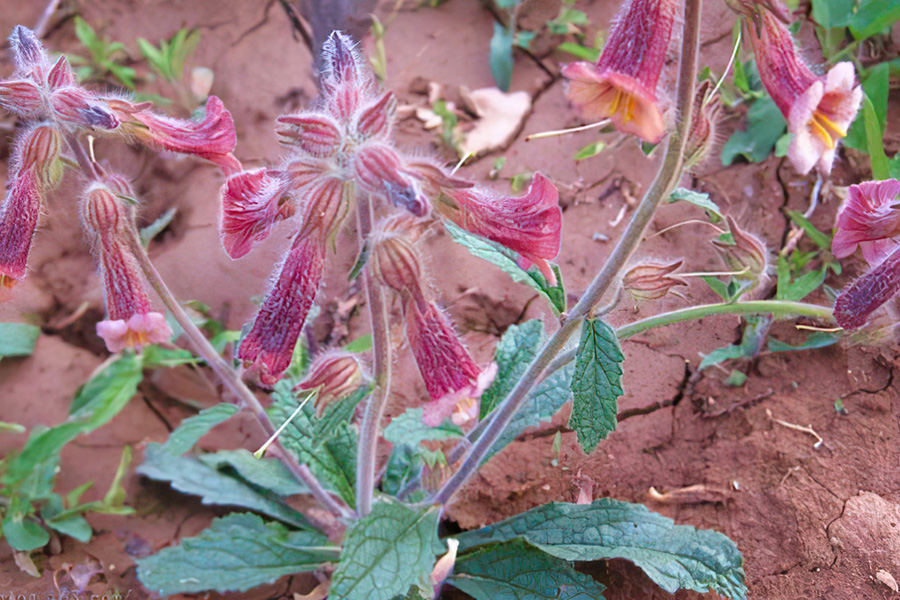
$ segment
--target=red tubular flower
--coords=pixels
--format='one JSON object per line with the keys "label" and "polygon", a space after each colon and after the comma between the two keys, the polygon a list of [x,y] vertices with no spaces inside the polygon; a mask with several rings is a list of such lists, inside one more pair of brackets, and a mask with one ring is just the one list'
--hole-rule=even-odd
{"label": "red tubular flower", "polygon": [[62,166],[59,160],[62,147],[62,136],[55,128],[41,124],[22,134],[16,141],[10,171],[10,188],[0,208],[0,288],[9,288],[26,276],[27,259],[39,218],[41,203],[48,192],[57,185],[62,175]]}
{"label": "red tubular flower", "polygon": [[339,148],[342,140],[342,134],[338,125],[333,118],[323,114],[307,113],[280,116],[276,120],[276,133],[279,137],[279,141],[283,144],[296,146],[310,156],[318,158],[327,158],[333,156]]}
{"label": "red tubular flower", "polygon": [[325,239],[322,235],[304,236],[298,235],[280,268],[273,287],[260,308],[247,335],[243,338],[238,349],[237,358],[258,368],[260,380],[264,385],[274,385],[290,364],[293,351],[315,298],[322,278],[325,258]]}
{"label": "red tubular flower", "polygon": [[222,208],[219,221],[220,236],[224,249],[229,256],[236,259],[246,255],[254,246],[268,237],[277,221],[294,215],[294,206],[287,196],[291,186],[289,178],[286,174],[261,168],[236,174],[228,179],[222,189]]}
{"label": "red tubular flower", "polygon": [[873,312],[893,297],[900,289],[900,249],[895,249],[890,255],[844,290],[836,300],[834,308],[834,316],[839,326],[845,329],[855,329],[861,327],[866,323]]}
{"label": "red tubular flower", "polygon": [[484,370],[479,369],[454,330],[449,318],[432,302],[426,302],[420,299],[406,303],[407,336],[418,367],[432,401],[425,405],[423,423],[429,426],[438,426],[455,412],[459,413],[456,420],[463,424],[477,419],[478,405],[476,401],[490,384],[496,372],[496,364]]}
{"label": "red tubular flower", "polygon": [[657,88],[680,3],[676,0],[627,0],[613,22],[608,40],[597,63],[579,62],[563,65],[561,74],[569,80],[568,96],[587,118],[596,120],[609,118],[620,131],[635,135],[648,142],[655,143],[662,139],[666,129],[660,104],[657,95]]}
{"label": "red tubular flower", "polygon": [[560,251],[562,213],[558,203],[558,191],[551,181],[540,173],[536,173],[525,195],[515,198],[496,197],[479,188],[446,190],[445,197],[436,203],[437,210],[456,224],[471,232],[501,244],[518,253],[524,260],[526,269],[529,263],[535,263],[551,285],[555,284],[556,278],[548,262],[556,257]]}
{"label": "red tubular flower", "polygon": [[759,9],[758,22],[749,28],[761,80],[772,98],[787,120],[789,132],[794,134],[787,154],[797,172],[806,175],[814,166],[823,174],[830,172],[839,141],[845,136],[857,113],[862,99],[862,90],[855,79],[854,66],[849,62],[838,63],[823,76],[816,76],[799,55],[789,31],[776,15],[764,9]]}
{"label": "red tubular flower", "polygon": [[158,115],[150,110],[150,103],[135,104],[122,99],[109,98],[107,104],[121,123],[119,131],[135,138],[152,148],[193,155],[206,159],[220,166],[227,176],[240,171],[240,165],[232,154],[236,144],[236,134],[232,117],[219,98],[211,95],[207,101],[203,118],[199,121],[179,119]]}
{"label": "red tubular flower", "polygon": [[838,212],[835,234],[832,243],[832,253],[837,258],[849,257],[859,246],[865,259],[870,265],[875,266],[900,245],[896,238],[900,235],[900,211],[898,207],[900,192],[900,180],[871,181],[849,186],[849,196]]}
{"label": "red tubular flower", "polygon": [[354,159],[355,177],[363,190],[385,199],[392,204],[406,209],[415,216],[423,216],[428,213],[429,206],[428,201],[421,192],[413,179],[405,174],[402,159],[389,145],[371,142],[358,148]]}
{"label": "red tubular flower", "polygon": [[340,120],[349,119],[362,103],[366,102],[374,93],[375,81],[365,59],[358,51],[351,38],[339,31],[333,31],[323,46],[321,55],[322,69],[320,76],[321,87],[326,99],[326,109]]}
{"label": "red tubular flower", "polygon": [[101,183],[94,183],[87,190],[81,204],[81,219],[83,227],[91,239],[99,265],[108,318],[97,324],[97,334],[105,340],[109,352],[119,352],[126,348],[142,349],[145,345],[167,342],[173,333],[160,312],[151,312],[149,298],[136,261],[129,248],[129,238],[133,215],[122,203],[111,189]]}

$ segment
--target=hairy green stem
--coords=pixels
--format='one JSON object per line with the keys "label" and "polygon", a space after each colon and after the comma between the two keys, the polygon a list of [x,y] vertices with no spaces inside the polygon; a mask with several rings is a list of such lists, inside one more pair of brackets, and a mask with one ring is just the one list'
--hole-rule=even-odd
{"label": "hairy green stem", "polygon": [[[356,484],[357,510],[360,517],[365,517],[371,510],[375,481],[375,468],[377,460],[377,443],[386,404],[389,397],[391,382],[392,361],[387,308],[383,290],[376,280],[363,269],[362,276],[365,288],[373,342],[375,386],[366,404],[360,428],[357,462]],[[360,194],[357,200],[357,226],[360,252],[364,249],[372,230],[373,218],[372,204],[368,195]]]}
{"label": "hairy green stem", "polygon": [[498,438],[527,398],[529,393],[551,361],[557,356],[606,292],[639,243],[660,202],[669,195],[681,177],[684,153],[695,95],[699,38],[701,0],[686,0],[682,52],[676,97],[676,125],[667,145],[663,162],[655,180],[641,201],[624,232],[607,261],[578,302],[569,313],[561,326],[535,358],[511,392],[488,417],[490,421],[456,472],[426,503],[442,504],[447,502],[455,492],[477,469]]}

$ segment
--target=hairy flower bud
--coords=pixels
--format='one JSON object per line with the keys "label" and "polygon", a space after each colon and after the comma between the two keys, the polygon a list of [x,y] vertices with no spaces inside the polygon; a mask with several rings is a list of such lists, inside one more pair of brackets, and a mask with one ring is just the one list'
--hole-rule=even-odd
{"label": "hairy flower bud", "polygon": [[173,334],[161,313],[151,312],[149,298],[136,261],[130,250],[130,238],[133,234],[133,216],[128,207],[124,206],[111,189],[100,183],[94,183],[86,190],[80,206],[82,224],[91,241],[99,266],[108,318],[97,324],[97,334],[105,340],[109,352],[119,352],[126,348],[141,349],[147,345],[166,342]]}
{"label": "hairy flower bud", "polygon": [[712,80],[706,80],[699,85],[695,98],[692,117],[685,149],[684,160],[685,169],[691,169],[704,161],[715,142],[716,134],[716,122],[721,106],[721,99],[717,96],[709,99],[713,87]]}
{"label": "hairy flower bud", "polygon": [[237,358],[258,369],[261,383],[273,386],[290,364],[292,354],[318,290],[322,278],[325,255],[325,241],[322,235],[304,236],[298,235],[279,269],[273,285],[260,308],[247,334],[241,341],[237,351]]}
{"label": "hairy flower bud", "polygon": [[267,238],[278,221],[293,216],[295,209],[288,195],[291,186],[287,175],[261,168],[255,170],[242,172],[228,178],[222,188],[222,199],[219,223],[220,238],[227,254],[233,258],[239,258],[247,254],[254,246]]}
{"label": "hairy flower bud", "polygon": [[384,139],[389,137],[393,120],[395,119],[397,102],[393,92],[387,91],[361,110],[356,122],[355,129],[361,140],[376,139]]}
{"label": "hairy flower bud", "polygon": [[413,228],[409,217],[394,217],[381,223],[379,227],[369,239],[369,256],[366,268],[381,284],[401,293],[407,293],[418,299],[423,298],[422,271],[418,254],[414,248],[412,238],[406,233]]}
{"label": "hairy flower bud", "polygon": [[354,162],[355,174],[361,187],[366,191],[381,197],[394,205],[405,209],[415,216],[424,216],[428,212],[429,204],[413,180],[405,174],[400,156],[386,144],[368,143],[357,149]]}
{"label": "hairy flower bud", "polygon": [[900,289],[900,249],[896,249],[879,264],[863,275],[841,293],[836,300],[834,308],[834,316],[839,326],[845,329],[855,329],[861,327],[866,323],[873,312],[892,298]]}
{"label": "hairy flower bud", "polygon": [[435,204],[436,211],[466,230],[503,245],[519,254],[526,269],[533,262],[552,286],[557,281],[548,261],[556,258],[560,249],[562,212],[558,204],[558,191],[551,181],[540,173],[536,173],[526,193],[520,197],[499,197],[480,188],[447,190]]}
{"label": "hairy flower bud", "polygon": [[356,355],[348,352],[328,352],[316,358],[313,362],[306,377],[296,386],[294,390],[318,390],[315,403],[318,415],[321,416],[326,406],[332,402],[350,395],[363,383],[364,375]]}
{"label": "hairy flower bud", "polygon": [[328,97],[327,108],[338,119],[347,119],[371,96],[375,83],[370,70],[364,58],[357,49],[351,38],[339,31],[333,31],[323,46],[321,55],[322,69],[320,80],[323,92]]}
{"label": "hairy flower bud", "polygon": [[627,0],[612,24],[609,38],[596,64],[585,62],[568,63],[562,67],[562,75],[569,80],[568,97],[589,119],[611,119],[616,128],[651,143],[660,142],[666,130],[662,109],[657,98],[657,88],[680,3],[676,0]]}
{"label": "hairy flower bud", "polygon": [[731,234],[734,240],[734,244],[728,244],[719,240],[713,240],[712,243],[718,251],[728,269],[741,273],[736,278],[754,281],[758,283],[766,278],[769,265],[769,253],[764,242],[760,238],[741,229],[730,215],[726,215],[726,220]]}
{"label": "hairy flower bud", "polygon": [[836,230],[832,242],[832,252],[835,258],[844,258],[851,255],[859,246],[866,261],[872,266],[879,264],[887,255],[900,246],[900,208],[900,181],[893,179],[881,181],[870,181],[850,186],[847,199],[840,208],[837,217]]}
{"label": "hairy flower bud", "polygon": [[35,68],[46,66],[47,62],[46,55],[41,43],[31,30],[21,25],[17,25],[8,39],[13,53],[13,58],[17,72],[23,75],[30,75]]}
{"label": "hairy flower bud", "polygon": [[863,92],[856,80],[853,64],[849,62],[837,63],[822,77],[815,75],[805,63],[796,48],[788,28],[771,11],[759,9],[759,26],[750,27],[750,37],[755,53],[761,80],[775,103],[787,119],[789,132],[794,134],[788,150],[788,157],[797,171],[805,175],[815,166],[823,175],[830,172],[839,141],[846,136],[859,108]]}
{"label": "hairy flower bud", "polygon": [[275,131],[280,143],[295,146],[310,156],[318,158],[327,158],[334,155],[338,150],[342,141],[342,133],[334,119],[326,115],[311,113],[302,113],[293,115],[284,115],[277,118]]}
{"label": "hairy flower bud", "polygon": [[662,298],[674,287],[688,285],[685,281],[672,273],[682,266],[684,260],[680,260],[667,264],[650,262],[638,264],[626,272],[622,280],[623,288],[637,300],[650,300]]}

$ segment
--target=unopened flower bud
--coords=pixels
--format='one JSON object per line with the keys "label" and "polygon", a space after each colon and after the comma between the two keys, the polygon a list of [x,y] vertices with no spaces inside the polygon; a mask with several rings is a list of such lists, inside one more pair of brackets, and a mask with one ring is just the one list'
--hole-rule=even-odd
{"label": "unopened flower bud", "polygon": [[458,540],[454,538],[445,538],[449,550],[435,564],[433,568],[431,577],[434,588],[435,597],[437,597],[442,584],[452,573],[455,565],[459,544]]}
{"label": "unopened flower bud", "polygon": [[306,198],[306,205],[303,210],[303,217],[304,221],[299,235],[311,235],[311,232],[320,232],[327,239],[332,238],[346,218],[353,204],[353,185],[336,177],[322,177],[303,191]]}
{"label": "unopened flower bud", "polygon": [[711,243],[716,247],[726,266],[737,273],[735,277],[741,279],[754,281],[758,283],[766,278],[769,265],[769,253],[764,242],[760,238],[741,229],[730,215],[726,215],[726,220],[731,234],[734,240],[734,244],[729,244],[715,239]]}
{"label": "unopened flower bud", "polygon": [[892,298],[900,289],[900,249],[896,249],[879,264],[859,278],[839,295],[834,306],[834,316],[839,326],[845,329],[854,329],[862,327],[869,319],[873,312]]}
{"label": "unopened flower bud", "polygon": [[109,352],[119,352],[126,348],[139,350],[148,345],[168,341],[173,333],[160,312],[151,312],[149,298],[136,260],[131,252],[130,245],[134,225],[132,211],[119,200],[113,190],[99,183],[94,183],[86,191],[80,207],[82,225],[91,240],[99,266],[108,318],[97,324],[97,334],[104,339]]}
{"label": "unopened flower bud", "polygon": [[332,156],[338,151],[342,141],[341,131],[334,119],[326,115],[311,113],[301,113],[293,115],[284,115],[277,118],[275,131],[280,143],[295,146],[312,157],[325,158]]}
{"label": "unopened flower bud", "polygon": [[326,104],[329,111],[336,117],[342,120],[348,119],[356,112],[360,105],[371,97],[374,86],[374,79],[364,58],[358,51],[351,38],[339,31],[334,31],[323,46],[321,57],[321,69],[320,80],[324,94],[329,100]]}
{"label": "unopened flower bud", "polygon": [[401,293],[408,293],[417,298],[422,298],[422,270],[417,252],[414,247],[414,242],[405,230],[412,227],[409,218],[393,217],[381,223],[376,232],[369,239],[369,256],[366,268],[381,284]]}
{"label": "unopened flower bud", "polygon": [[346,397],[355,391],[363,383],[363,372],[355,354],[347,352],[329,352],[318,357],[314,360],[306,377],[296,386],[294,390],[317,390],[317,395],[315,403],[318,415],[321,416],[326,406],[336,400]]}
{"label": "unopened flower bud", "polygon": [[21,25],[17,25],[9,37],[9,43],[13,53],[13,57],[17,72],[24,75],[28,75],[35,67],[39,67],[46,64],[46,56],[42,44],[31,30]]}
{"label": "unopened flower bud", "polygon": [[688,285],[685,281],[677,276],[672,274],[682,266],[684,260],[680,260],[667,264],[650,262],[639,264],[629,270],[622,279],[623,288],[637,300],[651,300],[661,298],[667,294],[674,287]]}
{"label": "unopened flower bud", "polygon": [[367,106],[363,108],[356,122],[356,131],[362,141],[375,138],[380,139],[389,137],[392,123],[395,117],[397,101],[393,93],[389,91],[383,94]]}
{"label": "unopened flower bud", "polygon": [[358,148],[355,156],[354,165],[357,180],[365,191],[383,197],[392,204],[406,209],[415,216],[423,216],[428,213],[429,205],[414,181],[403,172],[403,166],[400,156],[386,144],[368,143]]}
{"label": "unopened flower bud", "polygon": [[712,92],[713,85],[711,80],[706,80],[699,85],[695,98],[684,156],[684,164],[686,169],[691,169],[704,161],[715,142],[717,119],[721,106],[720,96],[708,97]]}

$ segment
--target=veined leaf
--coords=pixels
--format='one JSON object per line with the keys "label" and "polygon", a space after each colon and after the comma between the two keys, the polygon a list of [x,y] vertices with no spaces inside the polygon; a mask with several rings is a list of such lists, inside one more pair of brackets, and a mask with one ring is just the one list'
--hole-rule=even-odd
{"label": "veined leaf", "polygon": [[755,101],[747,113],[747,129],[735,131],[722,147],[721,158],[723,166],[729,166],[739,155],[751,162],[761,162],[768,157],[777,141],[786,130],[786,121],[778,108],[770,97],[766,96]]}
{"label": "veined leaf", "polygon": [[521,324],[509,326],[495,348],[494,360],[498,368],[497,374],[489,387],[482,395],[481,400],[480,415],[482,419],[494,409],[498,403],[506,397],[523,374],[536,355],[546,337],[541,320],[533,319]]}
{"label": "veined leaf", "polygon": [[340,561],[333,575],[329,592],[329,600],[391,600],[397,596],[404,596],[412,585],[427,590],[431,585],[431,572],[435,562],[435,549],[439,511],[436,507],[423,511],[417,511],[396,501],[384,500],[374,504],[371,514],[352,523],[347,530]]}
{"label": "veined leaf", "polygon": [[579,442],[586,453],[590,453],[600,441],[609,435],[617,426],[618,399],[623,393],[621,382],[622,372],[621,365],[624,360],[624,356],[617,340],[615,330],[600,319],[588,319],[583,322],[581,337],[577,350],[575,369],[571,384],[574,402],[569,424],[576,431]]}
{"label": "veined leaf", "polygon": [[428,427],[422,423],[424,408],[411,408],[395,418],[384,428],[383,438],[392,444],[407,444],[413,447],[417,446],[423,441],[436,441],[463,437],[462,429],[448,420],[436,427]]}
{"label": "veined leaf", "polygon": [[256,458],[250,450],[242,449],[224,450],[213,453],[197,455],[197,459],[219,472],[225,469],[231,469],[244,481],[282,497],[300,494],[308,494],[309,490],[302,482],[297,479],[281,461],[273,458]]}
{"label": "veined leaf", "polygon": [[234,513],[213,521],[210,527],[195,537],[183,539],[180,545],[166,548],[154,555],[138,560],[138,578],[146,587],[163,596],[181,593],[194,593],[212,590],[220,592],[233,591],[242,592],[259,585],[272,582],[285,575],[314,570],[337,560],[341,548],[331,545],[324,534],[307,530],[293,531],[278,523],[265,521],[255,514]]}
{"label": "veined leaf", "polygon": [[521,540],[517,539],[507,542],[483,546],[459,557],[455,565],[453,575],[447,582],[478,600],[602,600],[604,586],[587,575],[577,572],[569,562],[550,555]]}
{"label": "veined leaf", "polygon": [[227,420],[241,409],[235,405],[226,403],[221,403],[214,406],[201,410],[197,415],[184,419],[180,425],[171,433],[162,447],[163,450],[175,455],[180,455],[189,451],[207,433],[216,426]]}
{"label": "veined leaf", "polygon": [[568,561],[588,561],[619,558],[629,560],[641,568],[653,580],[670,594],[682,588],[702,592],[713,591],[734,600],[745,600],[747,591],[744,581],[743,559],[734,542],[724,535],[710,530],[697,530],[689,526],[677,525],[670,519],[651,512],[642,505],[601,498],[588,505],[561,503],[547,504],[479,530],[466,532],[458,536],[461,551],[491,543],[522,539],[549,554]]}
{"label": "veined leaf", "polygon": [[514,281],[527,284],[547,299],[555,313],[559,315],[567,309],[566,297],[558,267],[553,266],[557,279],[557,286],[551,287],[537,268],[533,266],[527,271],[518,265],[516,253],[502,246],[465,230],[448,221],[444,221],[444,225],[448,231],[452,240],[464,246],[472,255],[492,263],[510,276]]}
{"label": "veined leaf", "polygon": [[695,191],[683,188],[676,188],[669,197],[668,202],[673,203],[681,200],[686,201],[703,209],[706,213],[712,223],[716,223],[720,221],[724,218],[719,208],[710,198],[708,194]]}

